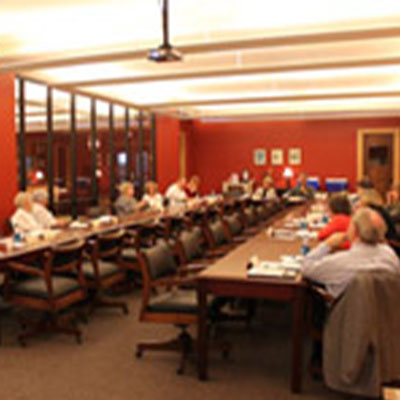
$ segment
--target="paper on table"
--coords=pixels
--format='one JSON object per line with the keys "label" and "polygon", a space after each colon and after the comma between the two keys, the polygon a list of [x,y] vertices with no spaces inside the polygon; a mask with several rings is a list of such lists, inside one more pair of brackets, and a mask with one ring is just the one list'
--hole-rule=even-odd
{"label": "paper on table", "polygon": [[289,268],[285,266],[282,262],[270,261],[264,261],[253,265],[248,271],[248,276],[251,277],[278,278],[289,279],[293,279],[297,276],[297,272],[295,268]]}

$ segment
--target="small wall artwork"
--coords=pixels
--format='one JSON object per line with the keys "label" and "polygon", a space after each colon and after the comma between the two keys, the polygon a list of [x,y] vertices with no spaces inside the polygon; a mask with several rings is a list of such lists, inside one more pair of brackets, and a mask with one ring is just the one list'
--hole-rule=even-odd
{"label": "small wall artwork", "polygon": [[265,166],[267,162],[267,157],[266,150],[264,149],[259,148],[254,150],[253,159],[254,165],[259,166]]}
{"label": "small wall artwork", "polygon": [[302,152],[300,148],[290,148],[288,152],[288,161],[289,165],[300,165],[302,162]]}
{"label": "small wall artwork", "polygon": [[283,149],[272,149],[271,152],[271,164],[274,165],[283,165],[284,163],[284,154]]}

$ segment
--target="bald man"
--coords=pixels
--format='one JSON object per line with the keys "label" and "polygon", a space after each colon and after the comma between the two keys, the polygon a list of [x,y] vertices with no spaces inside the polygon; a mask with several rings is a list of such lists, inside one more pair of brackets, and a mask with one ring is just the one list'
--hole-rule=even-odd
{"label": "bald man", "polygon": [[[400,272],[400,261],[390,246],[385,243],[386,225],[381,216],[375,211],[369,208],[363,207],[356,212],[352,219],[347,233],[337,233],[332,235],[325,241],[312,250],[304,260],[302,270],[304,277],[324,285],[329,293],[335,298],[341,295],[350,282],[359,271],[374,270],[382,270],[396,272]],[[331,253],[339,248],[348,239],[351,244],[350,250]]]}

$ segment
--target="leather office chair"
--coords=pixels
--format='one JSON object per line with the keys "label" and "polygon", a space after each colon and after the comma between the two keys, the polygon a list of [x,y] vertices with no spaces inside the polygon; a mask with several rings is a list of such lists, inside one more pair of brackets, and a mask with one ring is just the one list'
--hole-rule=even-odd
{"label": "leather office chair", "polygon": [[228,233],[226,228],[223,223],[220,217],[218,217],[204,226],[204,231],[208,246],[207,255],[214,257],[222,257],[234,248],[235,244],[231,241]]}
{"label": "leather office chair", "polygon": [[[198,306],[197,291],[187,289],[187,284],[193,282],[178,275],[178,268],[171,251],[165,241],[160,241],[152,248],[143,250],[139,255],[139,259],[142,270],[143,278],[142,301],[140,316],[140,321],[147,322],[172,324],[180,328],[180,334],[172,340],[161,342],[141,342],[136,345],[136,357],[141,358],[144,351],[150,350],[157,351],[176,351],[182,353],[177,373],[182,375],[189,354],[197,349],[194,340],[187,331],[188,326],[198,323]],[[223,351],[228,352],[228,347],[224,347]],[[164,288],[164,292],[160,294],[160,288]]]}
{"label": "leather office chair", "polygon": [[259,219],[256,212],[255,207],[252,205],[248,205],[243,208],[242,215],[243,221],[245,228],[245,233],[250,235],[254,235],[260,232],[260,228],[258,225],[259,223]]}
{"label": "leather office chair", "polygon": [[95,239],[91,240],[89,249],[86,255],[88,259],[83,262],[82,269],[88,285],[92,292],[91,312],[100,307],[111,308],[120,308],[124,314],[128,314],[129,310],[127,304],[121,301],[114,301],[106,299],[105,294],[107,290],[115,287],[125,281],[126,277],[126,270],[121,261],[121,252],[125,235],[125,231],[121,229],[100,235]]}
{"label": "leather office chair", "polygon": [[195,273],[204,269],[214,261],[213,257],[207,255],[205,247],[205,243],[202,232],[201,227],[194,227],[194,228],[183,231],[178,238],[176,248],[176,254],[178,255],[180,262],[179,270],[185,275],[190,272]]}
{"label": "leather office chair", "polygon": [[233,214],[224,216],[223,215],[222,220],[226,227],[226,229],[232,241],[239,244],[244,242],[250,237],[244,233],[244,226],[240,217],[238,213]]}
{"label": "leather office chair", "polygon": [[[44,252],[37,262],[31,264],[15,261],[8,262],[5,284],[5,297],[7,301],[25,308],[44,312],[43,318],[32,323],[23,320],[26,330],[17,337],[23,347],[27,339],[45,331],[51,331],[74,335],[79,344],[81,340],[81,330],[61,320],[61,313],[86,298],[86,284],[81,267],[83,250],[85,243],[81,240],[55,247],[51,250]],[[27,329],[29,324],[31,328]]]}

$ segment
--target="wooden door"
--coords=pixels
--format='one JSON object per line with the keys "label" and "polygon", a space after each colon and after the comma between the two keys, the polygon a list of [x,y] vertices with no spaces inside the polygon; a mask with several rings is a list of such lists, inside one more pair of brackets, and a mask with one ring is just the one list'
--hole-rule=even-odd
{"label": "wooden door", "polygon": [[394,138],[393,134],[387,133],[389,134],[368,134],[364,135],[363,149],[364,155],[363,175],[368,176],[374,185],[374,186],[383,196],[389,190],[393,182],[393,158]]}

